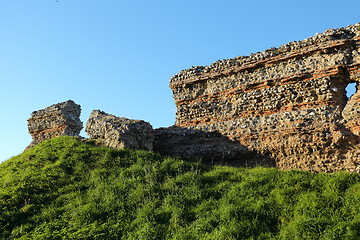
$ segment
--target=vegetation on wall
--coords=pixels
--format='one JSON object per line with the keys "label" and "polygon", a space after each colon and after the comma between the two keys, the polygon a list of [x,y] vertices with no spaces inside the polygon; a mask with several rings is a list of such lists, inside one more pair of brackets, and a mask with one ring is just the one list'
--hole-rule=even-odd
{"label": "vegetation on wall", "polygon": [[360,235],[360,174],[352,173],[320,174],[298,171],[282,171],[271,168],[259,168],[247,169],[222,166],[208,167],[174,158],[163,157],[148,151],[120,150],[98,147],[80,141],[75,138],[64,136],[46,141],[0,165],[0,239],[247,239],[358,239]]}

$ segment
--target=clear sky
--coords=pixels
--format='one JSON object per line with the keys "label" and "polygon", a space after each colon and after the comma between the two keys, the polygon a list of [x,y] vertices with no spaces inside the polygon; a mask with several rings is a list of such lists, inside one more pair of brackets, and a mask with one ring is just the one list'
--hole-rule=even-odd
{"label": "clear sky", "polygon": [[118,116],[149,121],[155,128],[175,124],[175,107],[169,87],[169,78],[181,70],[192,66],[207,65],[218,60],[252,53],[281,45],[291,41],[304,39],[329,28],[343,27],[360,21],[360,0],[341,1],[329,0],[280,1],[202,0],[151,0],[105,0],[2,0],[0,4],[0,107],[1,111],[0,124],[0,162],[22,152],[32,139],[27,130],[27,121],[32,111],[41,109],[56,103],[71,99],[82,106],[82,120],[85,124],[91,110],[98,109]]}

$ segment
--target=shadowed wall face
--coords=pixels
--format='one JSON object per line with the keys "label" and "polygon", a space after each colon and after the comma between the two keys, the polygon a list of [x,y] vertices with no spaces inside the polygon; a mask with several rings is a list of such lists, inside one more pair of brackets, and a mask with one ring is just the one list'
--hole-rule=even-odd
{"label": "shadowed wall face", "polygon": [[[232,142],[236,142],[251,152],[256,152],[270,157],[275,160],[277,166],[284,169],[295,168],[299,169],[330,172],[339,170],[360,171],[359,137],[360,131],[360,94],[358,90],[360,81],[360,23],[340,29],[331,29],[299,42],[294,42],[245,57],[240,57],[216,62],[209,66],[192,68],[183,71],[171,78],[170,85],[177,108],[176,126],[185,129],[195,129],[206,132],[218,132]],[[347,84],[356,82],[358,91],[349,100],[346,95]]]}

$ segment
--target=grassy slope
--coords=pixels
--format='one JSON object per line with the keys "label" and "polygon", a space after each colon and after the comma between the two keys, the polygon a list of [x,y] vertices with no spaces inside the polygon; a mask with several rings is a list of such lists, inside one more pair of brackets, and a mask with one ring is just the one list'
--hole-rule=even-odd
{"label": "grassy slope", "polygon": [[207,168],[201,165],[172,158],[165,158],[150,152],[129,150],[118,151],[89,145],[70,137],[59,137],[45,142],[20,155],[0,164],[0,239],[360,239],[360,174],[339,173],[335,174],[315,174],[297,171],[282,171],[266,168],[247,169],[224,167]]}

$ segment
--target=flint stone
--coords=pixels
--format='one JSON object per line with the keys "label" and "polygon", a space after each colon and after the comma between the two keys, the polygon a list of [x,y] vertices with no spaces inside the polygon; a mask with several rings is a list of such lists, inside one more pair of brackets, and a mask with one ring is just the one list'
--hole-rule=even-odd
{"label": "flint stone", "polygon": [[100,140],[105,146],[117,149],[130,148],[137,149],[153,150],[154,131],[150,123],[146,122],[142,120],[134,120],[115,116],[104,112],[99,110],[95,110],[91,113],[87,122],[85,131],[91,139]]}

